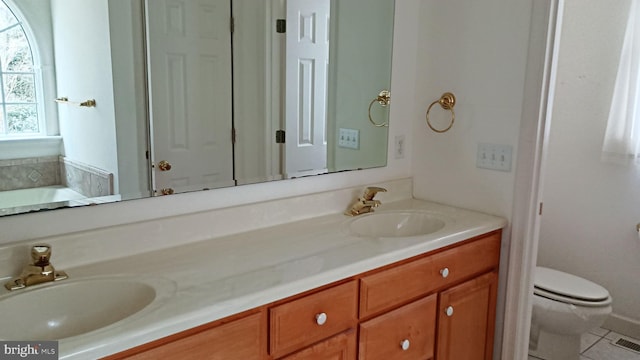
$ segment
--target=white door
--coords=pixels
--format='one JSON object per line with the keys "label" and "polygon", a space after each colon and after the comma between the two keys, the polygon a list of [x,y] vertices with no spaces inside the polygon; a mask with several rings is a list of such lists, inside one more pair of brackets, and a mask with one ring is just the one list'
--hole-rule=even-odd
{"label": "white door", "polygon": [[326,118],[327,84],[327,74],[329,54],[329,28],[330,0],[287,0],[286,58],[285,123],[286,136],[285,147],[285,175],[291,177],[315,174],[326,172],[327,164]]}
{"label": "white door", "polygon": [[[234,185],[231,132],[232,128],[231,59],[230,0],[147,0],[148,43],[152,146],[152,160],[156,165],[153,172],[154,188],[159,194],[162,189],[172,189],[176,192],[180,192]],[[172,166],[169,171],[160,171],[158,164],[164,160]]]}

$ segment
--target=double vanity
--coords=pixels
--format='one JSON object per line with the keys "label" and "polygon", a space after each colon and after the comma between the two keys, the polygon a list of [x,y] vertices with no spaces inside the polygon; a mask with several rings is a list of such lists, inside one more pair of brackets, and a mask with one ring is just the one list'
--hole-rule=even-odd
{"label": "double vanity", "polygon": [[[0,293],[0,313],[10,314],[0,333],[0,338],[10,340],[59,340],[60,359],[106,358],[111,359],[203,358],[226,359],[457,359],[466,358],[490,359],[492,352],[501,232],[506,223],[502,218],[425,201],[408,198],[384,203],[373,212],[352,217],[336,213],[175,245],[65,268],[56,263],[57,245],[53,245],[52,264],[69,275],[67,279]],[[97,253],[108,250],[109,243],[93,249]]]}

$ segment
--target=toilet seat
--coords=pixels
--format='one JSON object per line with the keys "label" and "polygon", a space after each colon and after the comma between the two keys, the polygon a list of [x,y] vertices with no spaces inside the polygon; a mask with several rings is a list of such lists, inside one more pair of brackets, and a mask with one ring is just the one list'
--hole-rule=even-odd
{"label": "toilet seat", "polygon": [[579,306],[596,307],[607,306],[611,304],[612,300],[608,291],[600,285],[574,275],[543,267],[536,267],[534,279],[534,294],[540,296],[556,301]]}

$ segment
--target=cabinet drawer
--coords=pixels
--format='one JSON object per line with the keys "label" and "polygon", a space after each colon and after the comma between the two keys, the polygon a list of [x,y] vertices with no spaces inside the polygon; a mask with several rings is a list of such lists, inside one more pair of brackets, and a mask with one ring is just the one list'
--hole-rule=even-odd
{"label": "cabinet drawer", "polygon": [[120,357],[116,355],[117,359],[138,360],[174,359],[179,360],[191,359],[196,360],[204,359],[221,360],[235,359],[259,360],[264,358],[266,339],[262,319],[263,313],[258,313],[238,320],[211,328],[186,337],[181,338],[133,355]]}
{"label": "cabinet drawer", "polygon": [[376,314],[413,299],[458,282],[473,275],[487,271],[498,266],[500,249],[500,231],[472,242],[429,256],[361,278],[360,289],[361,293],[360,304],[360,318]]}
{"label": "cabinet drawer", "polygon": [[356,360],[356,331],[352,329],[345,333],[342,333],[331,338],[314,345],[310,347],[281,359],[282,360]]}
{"label": "cabinet drawer", "polygon": [[276,358],[307,346],[353,327],[357,322],[357,281],[351,281],[272,308],[270,310],[270,353]]}
{"label": "cabinet drawer", "polygon": [[433,359],[434,351],[436,320],[436,312],[437,294],[421,299],[373,319],[360,324],[359,358],[369,360]]}

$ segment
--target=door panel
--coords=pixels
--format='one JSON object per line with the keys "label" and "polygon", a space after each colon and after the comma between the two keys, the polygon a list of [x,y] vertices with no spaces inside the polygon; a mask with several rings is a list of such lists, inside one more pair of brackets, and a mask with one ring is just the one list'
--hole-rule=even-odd
{"label": "door panel", "polygon": [[286,138],[285,171],[287,177],[324,173],[327,167],[327,143],[326,120],[327,82],[329,51],[329,28],[330,0],[287,0],[286,66],[285,115]]}
{"label": "door panel", "polygon": [[445,291],[440,294],[439,317],[439,326],[437,348],[437,360],[492,360],[495,323],[495,311],[497,292],[497,272],[491,272],[461,284]]}
{"label": "door panel", "polygon": [[148,0],[146,4],[148,17],[148,30],[150,102],[152,122],[152,157],[155,164],[163,160],[171,164],[171,170],[161,171],[156,167],[154,173],[154,189],[172,188],[176,192],[180,192],[234,185],[231,133],[232,125],[232,95],[228,90],[231,86],[231,38],[229,26],[230,16],[230,2],[226,0],[203,0],[199,1],[175,0]]}

